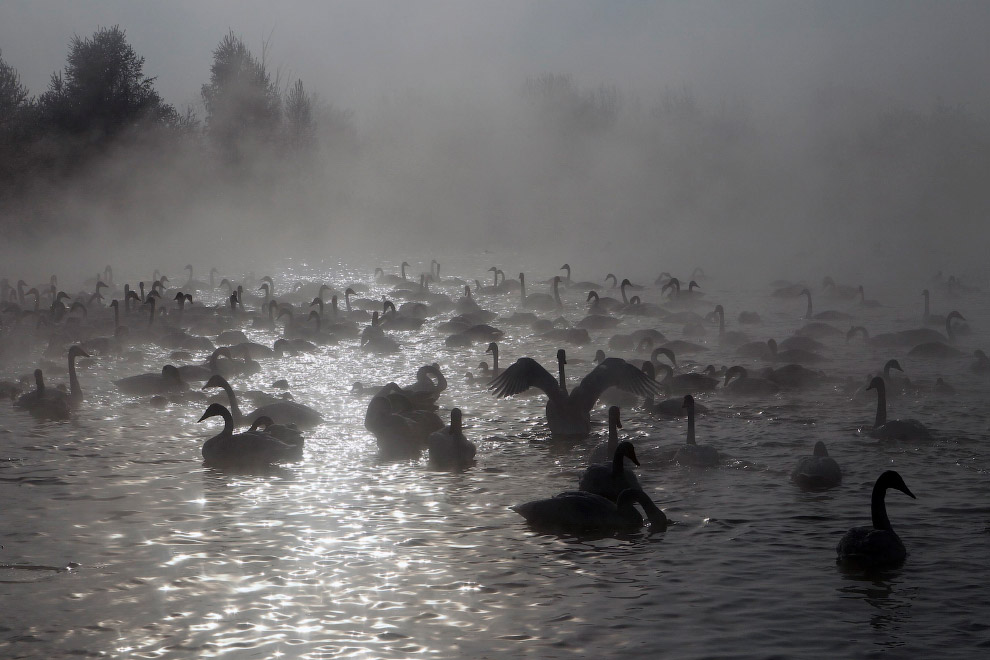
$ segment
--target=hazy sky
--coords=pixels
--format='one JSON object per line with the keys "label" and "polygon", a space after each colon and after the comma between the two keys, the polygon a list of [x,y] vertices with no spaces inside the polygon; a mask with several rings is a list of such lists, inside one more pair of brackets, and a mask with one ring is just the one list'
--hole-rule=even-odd
{"label": "hazy sky", "polygon": [[560,0],[556,1],[294,2],[171,0],[167,3],[132,0],[1,0],[0,5],[0,49],[34,94],[43,90],[52,72],[62,67],[71,34],[88,36],[99,26],[121,24],[166,99],[179,107],[199,102],[199,88],[208,78],[212,50],[228,28],[241,35],[256,54],[265,38],[271,36],[270,62],[289,78],[302,77],[312,89],[340,106],[359,111],[383,95],[407,88],[497,90],[544,71],[571,73],[583,84],[615,83],[625,90],[648,94],[665,86],[690,84],[698,93],[780,103],[827,85],[866,87],[895,99],[928,107],[937,95],[981,112],[990,106],[985,74],[990,62],[990,2],[777,1],[663,2]]}

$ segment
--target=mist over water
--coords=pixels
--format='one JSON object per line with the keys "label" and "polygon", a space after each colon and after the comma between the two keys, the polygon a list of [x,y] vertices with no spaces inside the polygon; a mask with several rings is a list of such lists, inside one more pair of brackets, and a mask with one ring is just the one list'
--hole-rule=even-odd
{"label": "mist over water", "polygon": [[[174,3],[140,8],[113,2],[75,6],[7,2],[0,34],[4,57],[34,96],[64,64],[65,44],[74,33],[84,37],[98,26],[120,24],[161,94],[181,112],[191,108],[207,131],[200,87],[208,81],[213,48],[229,27],[286,87],[299,77],[331,116],[317,116],[313,150],[293,159],[260,147],[233,173],[202,142],[119,140],[69,176],[29,182],[4,209],[11,243],[44,246],[75,273],[92,271],[88,254],[142,252],[140,261],[230,263],[244,255],[275,261],[285,255],[347,254],[395,244],[424,251],[523,246],[609,270],[618,258],[643,276],[702,265],[741,275],[803,277],[846,270],[853,279],[892,279],[923,269],[980,272],[990,199],[982,184],[990,170],[990,141],[982,63],[990,59],[982,31],[989,19],[979,2],[936,7],[926,3],[678,3],[605,5],[594,3],[417,3],[416,7]],[[4,261],[39,278],[51,270],[14,248]],[[44,230],[21,235],[34,222]]]}
{"label": "mist over water", "polygon": [[[259,277],[273,275],[277,299],[309,312],[308,287],[366,285],[360,297],[403,299],[373,269],[395,276],[404,260],[412,282],[439,260],[442,280],[430,288],[457,301],[464,288],[450,277],[491,286],[491,265],[527,278],[528,293],[546,293],[563,263],[606,296],[605,273],[632,280],[644,302],[683,312],[654,279],[704,269],[697,323],[620,313],[619,325],[572,346],[507,320],[519,307],[519,293],[476,295],[502,331],[502,367],[528,355],[552,371],[556,349],[566,347],[570,388],[591,370],[596,348],[633,361],[650,355],[610,347],[612,335],[650,328],[705,348],[678,358],[684,372],[744,362],[753,374],[774,362],[739,357],[703,316],[723,303],[729,328],[757,341],[782,340],[804,325],[805,300],[770,296],[779,278],[808,285],[817,310],[849,312],[825,345],[819,386],[752,400],[731,399],[722,386],[697,398],[712,411],[698,421],[699,438],[720,450],[720,466],[700,471],[667,460],[686,432],[684,420],[657,419],[638,404],[623,407],[623,438],[636,442],[643,487],[673,522],[665,534],[549,535],[533,532],[509,506],[574,488],[593,446],[605,435],[606,404],[593,408],[591,438],[574,444],[552,441],[542,395],[497,399],[475,378],[485,346],[447,347],[449,310],[429,317],[420,331],[389,331],[402,349],[386,356],[363,352],[356,338],[342,337],[310,354],[262,359],[259,373],[232,380],[235,390],[275,393],[275,380],[288,379],[292,399],[318,410],[326,421],[307,434],[304,460],[261,474],[237,474],[204,468],[200,448],[220,423],[198,421],[208,402],[199,387],[158,407],[120,391],[116,379],[208,357],[198,350],[187,360],[151,340],[130,356],[97,356],[79,366],[85,400],[69,421],[44,421],[0,401],[0,490],[6,502],[0,552],[0,596],[20,606],[0,626],[0,655],[375,657],[783,656],[976,655],[986,644],[987,447],[986,375],[973,369],[973,350],[987,349],[990,223],[989,11],[983,2],[292,2],[61,3],[44,0],[0,4],[0,56],[27,91],[26,107],[38,109],[78,38],[118,24],[175,121],[152,126],[143,118],[117,133],[45,129],[49,114],[21,126],[0,114],[0,278],[45,290],[52,274],[71,298],[86,299],[108,263],[114,288],[82,318],[48,327],[19,312],[34,298],[0,312],[0,380],[15,380],[42,364],[49,384],[67,383],[65,352],[77,336],[113,333],[108,300],[162,272],[173,296],[191,274],[205,281],[211,268],[245,287],[245,316],[229,315],[226,287],[196,291],[190,312],[242,328],[250,340],[270,346],[285,330],[248,323],[263,314]],[[479,460],[464,471],[439,471],[424,459],[385,461],[364,422],[368,399],[349,392],[353,381],[410,383],[419,365],[438,362],[450,384],[438,401],[442,418],[459,406]],[[919,499],[888,494],[890,516],[912,554],[903,568],[867,575],[836,568],[834,544],[847,528],[870,522],[869,488],[885,469],[899,470]],[[278,118],[268,132],[230,129],[257,107],[235,106],[226,125],[206,98],[217,50],[227,36],[240,41],[271,76]],[[934,361],[840,336],[853,324],[874,335],[920,326],[923,288],[931,288],[935,314],[961,310],[971,330],[953,343],[964,355]],[[890,397],[890,417],[918,417],[934,431],[929,443],[879,443],[868,437],[877,399],[853,386],[896,356],[913,385]],[[809,494],[789,483],[790,469],[822,439],[845,470],[841,487]],[[585,288],[562,288],[562,306],[540,316],[576,324],[588,313]],[[312,121],[293,126],[289,94],[302,81]],[[823,285],[826,275],[883,303],[872,308]],[[139,338],[148,320],[143,307],[122,318]],[[937,377],[955,385],[957,395],[936,395]],[[743,310],[761,314],[759,326],[739,322]],[[170,296],[166,322],[183,323]]]}

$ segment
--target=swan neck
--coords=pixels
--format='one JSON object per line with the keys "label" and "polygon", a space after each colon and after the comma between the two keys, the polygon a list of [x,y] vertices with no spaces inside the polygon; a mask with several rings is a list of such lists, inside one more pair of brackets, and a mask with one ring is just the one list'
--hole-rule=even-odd
{"label": "swan neck", "polygon": [[876,388],[878,397],[876,417],[875,420],[874,429],[881,427],[886,423],[886,400],[885,389],[882,385]]}
{"label": "swan neck", "polygon": [[230,413],[232,417],[232,422],[235,415],[239,421],[243,416],[239,407],[236,396],[232,387],[226,380],[222,381],[221,386],[227,394],[230,406]]}
{"label": "swan neck", "polygon": [[70,353],[68,360],[68,366],[70,386],[70,397],[73,399],[81,398],[82,394],[76,371],[75,361],[76,355],[75,353]]}
{"label": "swan neck", "polygon": [[872,524],[875,529],[882,530],[893,531],[886,511],[885,500],[886,486],[877,483],[874,486],[871,497],[871,506]]}
{"label": "swan neck", "polygon": [[689,445],[696,445],[695,426],[695,413],[693,404],[687,407],[688,423],[687,436],[686,443]]}
{"label": "swan neck", "polygon": [[807,298],[807,304],[805,318],[810,320],[812,317],[812,301],[811,297],[810,292],[806,292]]}

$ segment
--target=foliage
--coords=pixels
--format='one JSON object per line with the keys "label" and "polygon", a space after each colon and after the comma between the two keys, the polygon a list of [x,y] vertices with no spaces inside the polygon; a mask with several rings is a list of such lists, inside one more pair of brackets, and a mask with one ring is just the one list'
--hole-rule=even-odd
{"label": "foliage", "polygon": [[67,61],[63,72],[53,74],[48,89],[39,99],[39,110],[42,124],[51,130],[97,143],[109,140],[126,131],[138,128],[142,125],[175,126],[181,121],[174,108],[163,101],[154,87],[154,78],[144,76],[143,69],[145,60],[137,54],[127,41],[125,33],[119,26],[101,27],[88,39],[75,36],[71,39]]}
{"label": "foliage", "polygon": [[256,143],[269,143],[276,137],[282,117],[282,103],[277,79],[273,81],[263,57],[260,61],[254,57],[240,38],[230,31],[221,41],[213,53],[210,81],[202,86],[201,94],[207,111],[206,123],[208,134],[229,160],[238,161],[244,157],[246,149]]}

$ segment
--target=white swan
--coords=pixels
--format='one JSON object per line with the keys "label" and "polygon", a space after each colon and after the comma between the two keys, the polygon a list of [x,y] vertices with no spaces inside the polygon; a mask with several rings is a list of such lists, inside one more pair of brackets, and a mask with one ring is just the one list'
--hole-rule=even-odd
{"label": "white swan", "polygon": [[213,416],[223,416],[224,426],[220,433],[206,440],[202,447],[203,460],[207,465],[219,467],[261,467],[280,462],[293,462],[301,459],[301,447],[282,442],[269,433],[255,430],[235,434],[233,420],[230,411],[219,403],[209,405],[204,415],[197,421],[201,422]]}
{"label": "white swan", "polygon": [[829,456],[824,442],[819,441],[814,446],[813,455],[802,457],[790,475],[791,481],[806,490],[827,489],[839,484],[842,477],[840,468],[837,462]]}
{"label": "white swan", "polygon": [[720,462],[717,450],[709,445],[697,445],[695,434],[695,405],[694,398],[689,394],[684,396],[683,405],[687,412],[688,422],[686,443],[677,450],[673,460],[679,464],[697,467],[716,467]]}
{"label": "white swan", "polygon": [[872,527],[857,527],[849,530],[836,545],[837,562],[848,563],[869,568],[875,568],[900,565],[906,558],[908,553],[903,543],[891,526],[885,507],[885,494],[887,489],[894,488],[915,499],[899,474],[893,470],[882,473],[875,483],[871,496],[871,505]]}
{"label": "white swan", "polygon": [[871,381],[867,389],[877,390],[877,409],[874,426],[869,436],[883,440],[928,441],[932,438],[929,430],[919,421],[912,419],[901,420],[897,419],[888,421],[886,411],[886,387],[882,377],[876,376]]}
{"label": "white swan", "polygon": [[579,479],[579,490],[595,493],[615,502],[620,493],[627,488],[641,488],[635,473],[624,468],[624,459],[628,457],[635,465],[640,466],[632,443],[627,441],[618,442],[617,428],[622,428],[619,407],[611,406],[608,412],[608,439],[606,445],[598,448],[593,452],[591,464]]}
{"label": "white swan", "polygon": [[551,498],[531,501],[511,507],[536,529],[563,532],[612,532],[638,529],[643,526],[644,518],[633,506],[637,502],[643,507],[650,524],[650,532],[664,531],[668,523],[666,516],[641,489],[627,489],[613,502],[599,495],[582,491],[570,491],[561,493]]}
{"label": "white swan", "polygon": [[537,387],[549,397],[546,409],[548,423],[553,434],[587,436],[590,431],[590,412],[603,392],[612,386],[643,396],[658,391],[658,384],[634,366],[619,358],[607,358],[591,371],[571,393],[567,392],[564,376],[565,353],[562,349],[557,351],[559,382],[544,368],[532,358],[520,358],[489,384],[489,389],[499,398],[510,396],[524,391],[530,387]]}
{"label": "white swan", "polygon": [[432,464],[440,466],[464,466],[473,462],[477,451],[476,445],[465,437],[462,430],[462,411],[458,408],[451,409],[450,424],[444,428],[433,432],[427,437],[427,445],[429,460]]}
{"label": "white swan", "polygon": [[247,416],[241,414],[234,392],[228,381],[215,373],[201,389],[220,387],[226,392],[233,416],[237,418],[238,423],[248,420],[254,420],[261,416],[266,416],[272,419],[274,423],[284,425],[293,425],[303,430],[315,427],[324,421],[322,416],[311,408],[302,404],[286,400],[273,402],[260,407]]}

